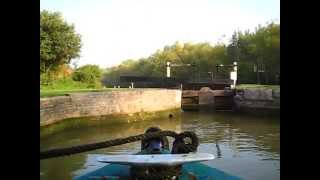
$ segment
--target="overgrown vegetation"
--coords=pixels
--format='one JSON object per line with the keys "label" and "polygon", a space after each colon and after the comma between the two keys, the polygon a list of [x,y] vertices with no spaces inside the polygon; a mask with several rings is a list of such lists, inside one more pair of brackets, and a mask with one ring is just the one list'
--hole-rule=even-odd
{"label": "overgrown vegetation", "polygon": [[56,12],[51,12],[44,10],[40,12],[40,72],[42,76],[42,82],[46,83],[51,80],[52,72],[56,71],[64,65],[70,63],[71,59],[79,57],[80,50],[81,46],[81,40],[80,35],[76,33],[73,26],[64,21],[60,13]]}
{"label": "overgrown vegetation", "polygon": [[40,97],[46,97],[61,96],[65,96],[73,93],[86,92],[98,92],[115,91],[123,91],[123,90],[127,91],[132,89],[124,88],[112,88],[94,89],[85,88],[83,89],[78,89],[74,88],[72,89],[67,89],[63,90],[59,89],[44,89],[40,91]]}
{"label": "overgrown vegetation", "polygon": [[72,69],[69,65],[72,59],[79,57],[81,46],[81,39],[80,35],[76,33],[73,25],[71,25],[64,21],[60,13],[43,10],[40,13],[40,82],[40,90],[58,89],[63,90],[74,89],[101,88],[102,86],[100,82],[102,71],[97,65],[87,65],[74,69]]}
{"label": "overgrown vegetation", "polygon": [[86,65],[79,68],[72,74],[72,78],[74,81],[88,84],[88,88],[101,88],[101,84],[100,80],[102,76],[102,70],[96,65]]}
{"label": "overgrown vegetation", "polygon": [[[238,83],[250,83],[273,84],[278,84],[280,80],[280,24],[270,23],[265,26],[258,26],[254,32],[247,31],[243,32],[234,32],[229,45],[221,43],[213,46],[208,43],[181,43],[177,42],[170,46],[166,46],[162,49],[157,51],[148,57],[135,60],[131,59],[125,61],[118,66],[109,68],[105,72],[103,79],[104,84],[111,86],[118,83],[120,75],[149,76],[160,77],[165,77],[166,63],[168,61],[175,64],[194,64],[195,66],[171,68],[171,73],[173,77],[184,79],[186,78],[198,80],[211,78],[209,72],[216,73],[216,64],[231,64],[236,60],[238,63]],[[228,69],[219,69],[219,77],[224,78],[228,77]]]}
{"label": "overgrown vegetation", "polygon": [[280,86],[278,85],[267,85],[251,84],[241,84],[237,86],[237,89],[271,89],[276,90],[280,89]]}

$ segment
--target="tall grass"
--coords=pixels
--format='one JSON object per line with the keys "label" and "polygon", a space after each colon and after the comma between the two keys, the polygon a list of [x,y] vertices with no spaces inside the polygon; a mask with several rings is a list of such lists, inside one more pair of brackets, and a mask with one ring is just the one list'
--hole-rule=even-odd
{"label": "tall grass", "polygon": [[239,89],[272,89],[277,90],[275,89],[280,89],[280,85],[267,85],[251,84],[239,84],[241,85],[237,85],[236,88]]}
{"label": "tall grass", "polygon": [[40,84],[40,97],[63,96],[61,95],[64,95],[73,92],[86,92],[99,91],[103,90],[101,84],[98,83],[94,84],[90,84],[72,80],[71,76],[67,78],[59,79],[58,80],[54,80],[47,84]]}
{"label": "tall grass", "polygon": [[82,89],[100,89],[102,88],[101,84],[98,83],[94,84],[90,84],[77,81],[75,81],[70,78],[63,78],[65,79],[61,79],[55,80],[51,82],[46,85],[42,84],[40,86],[40,90],[65,90]]}

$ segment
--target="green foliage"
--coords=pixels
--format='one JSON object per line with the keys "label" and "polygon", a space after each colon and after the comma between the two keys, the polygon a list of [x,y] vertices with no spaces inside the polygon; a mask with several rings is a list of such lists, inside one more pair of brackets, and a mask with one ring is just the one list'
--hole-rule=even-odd
{"label": "green foliage", "polygon": [[52,80],[51,83],[50,83],[46,85],[40,85],[40,90],[63,90],[80,89],[85,89],[89,88],[90,85],[86,83],[75,81],[70,77],[67,77],[69,78],[54,80]]}
{"label": "green foliage", "polygon": [[269,89],[276,90],[280,90],[280,86],[278,85],[267,85],[251,84],[241,84],[237,86],[237,89]]}
{"label": "green foliage", "polygon": [[90,89],[91,88],[101,87],[100,78],[101,80],[102,74],[102,70],[96,65],[86,65],[76,69],[77,70],[73,73],[72,78],[75,82],[76,81],[88,84]]}
{"label": "green foliage", "polygon": [[[41,99],[43,97],[63,96],[68,95],[73,93],[88,92],[100,92],[117,91],[128,91],[132,89],[124,88],[107,88],[99,89],[91,88],[87,88],[87,86],[85,86],[82,88],[72,87],[70,85],[68,89],[50,89],[44,88],[40,90],[40,95]],[[64,88],[66,87],[61,87]]]}
{"label": "green foliage", "polygon": [[[98,89],[102,88],[101,82],[100,81],[102,74],[102,72],[100,68],[96,65],[86,65],[79,68],[69,76],[64,78],[55,79],[51,79],[48,84],[40,84],[40,89],[43,90],[64,90],[83,89]],[[46,79],[44,78],[48,78],[46,74],[42,74],[40,77]]]}
{"label": "green foliage", "polygon": [[[279,83],[280,71],[280,24],[270,23],[265,26],[258,26],[254,32],[245,31],[234,32],[229,45],[219,44],[213,46],[207,43],[186,43],[182,44],[177,42],[172,45],[167,45],[162,49],[157,51],[148,57],[135,60],[130,59],[115,67],[108,68],[103,78],[103,83],[108,85],[112,84],[116,85],[119,81],[119,75],[165,77],[166,69],[166,62],[169,61],[173,64],[195,64],[195,68],[189,67],[179,67],[171,68],[171,75],[176,78],[201,80],[210,78],[209,72],[216,72],[216,64],[231,64],[236,60],[238,63],[238,83],[257,83],[257,81],[264,84],[275,84]],[[230,69],[220,69],[218,78],[228,78]],[[254,65],[260,70],[265,70],[261,72],[254,71]]]}
{"label": "green foliage", "polygon": [[[244,79],[241,80],[246,83],[250,82],[250,83],[259,81],[265,84],[274,84],[278,83],[278,78],[280,75],[280,25],[278,24],[271,23],[264,26],[258,26],[255,31],[251,33],[247,31],[243,33],[238,31],[236,41],[237,41],[239,52],[239,77]],[[265,71],[261,73],[254,72],[254,66],[259,67],[257,68]]]}
{"label": "green foliage", "polygon": [[74,26],[64,21],[60,13],[43,10],[40,13],[40,70],[41,74],[44,73],[48,73],[48,71],[54,71],[58,67],[63,64],[70,64],[71,59],[79,57],[79,54],[81,46],[81,42],[80,35],[75,33]]}
{"label": "green foliage", "polygon": [[198,71],[200,70],[205,73],[199,74],[201,78],[210,78],[209,72],[215,71],[215,65],[219,63],[229,63],[228,60],[227,53],[225,45],[218,45],[214,47],[207,43],[200,43],[196,44],[190,43],[186,43],[182,44],[177,42],[170,46],[166,46],[162,49],[157,51],[148,57],[135,60],[129,60],[125,61],[121,64],[119,66],[108,68],[105,73],[103,79],[103,84],[117,84],[120,75],[142,76],[165,77],[166,69],[166,62],[169,61],[173,64],[195,64],[196,67],[179,67],[171,68],[172,77],[190,80],[194,78],[192,75],[195,70]]}

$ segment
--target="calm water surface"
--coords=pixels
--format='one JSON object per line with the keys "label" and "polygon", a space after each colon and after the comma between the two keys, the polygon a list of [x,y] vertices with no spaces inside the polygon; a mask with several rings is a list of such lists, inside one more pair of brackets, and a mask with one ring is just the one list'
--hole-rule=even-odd
{"label": "calm water surface", "polygon": [[[244,115],[228,113],[185,112],[181,112],[180,116],[176,116],[172,119],[157,119],[132,123],[112,124],[102,120],[98,121],[92,121],[81,120],[81,124],[76,120],[65,123],[73,123],[73,127],[48,135],[41,136],[40,143],[40,150],[89,143],[110,139],[125,137],[142,133],[150,126],[157,126],[164,130],[173,130],[177,132],[186,131],[194,131],[198,136],[200,141],[199,152],[205,152],[214,154],[218,158],[204,163],[207,165],[218,168],[228,173],[247,179],[267,180],[280,179],[280,117],[267,115],[262,116]],[[100,154],[131,154],[140,151],[140,142],[136,142],[123,145],[65,157],[49,159],[40,161],[40,176],[42,180],[65,180],[100,167],[104,165],[96,161],[96,157]],[[169,139],[171,143],[173,139]]]}

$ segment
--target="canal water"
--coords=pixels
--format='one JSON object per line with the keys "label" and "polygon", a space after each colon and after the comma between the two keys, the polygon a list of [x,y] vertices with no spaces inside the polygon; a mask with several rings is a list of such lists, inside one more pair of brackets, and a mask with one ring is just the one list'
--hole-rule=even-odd
{"label": "canal water", "polygon": [[[53,148],[65,147],[87,143],[91,143],[109,139],[120,138],[135,135],[142,133],[150,126],[157,126],[164,130],[173,130],[177,132],[188,131],[194,131],[198,136],[200,143],[198,150],[200,152],[205,152],[214,154],[218,158],[204,163],[208,165],[222,170],[226,172],[246,179],[267,180],[280,179],[280,117],[272,115],[250,115],[227,113],[189,112],[180,112],[175,114],[173,118],[156,118],[151,120],[126,123],[110,124],[107,119],[98,121],[81,119],[67,120],[64,124],[69,123],[68,127],[60,131],[49,133],[45,131],[52,131],[52,127],[48,130],[41,130],[40,147],[41,151]],[[40,178],[43,180],[67,180],[105,165],[95,161],[99,154],[132,154],[140,151],[140,142],[136,142],[119,146],[87,152],[71,156],[49,159],[40,161]],[[172,142],[171,138],[168,139]]]}

